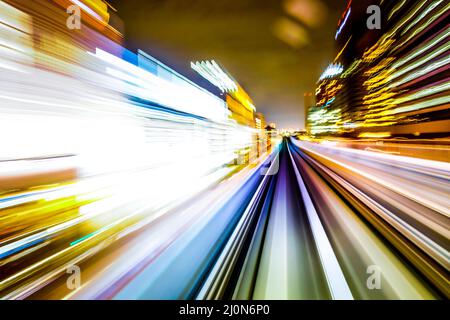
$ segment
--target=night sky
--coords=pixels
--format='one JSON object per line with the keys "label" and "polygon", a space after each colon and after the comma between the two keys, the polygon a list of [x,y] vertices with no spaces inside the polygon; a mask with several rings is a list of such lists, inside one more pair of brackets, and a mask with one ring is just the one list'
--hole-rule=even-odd
{"label": "night sky", "polygon": [[268,122],[276,122],[279,127],[304,128],[303,93],[314,91],[316,82],[322,71],[334,57],[334,37],[338,21],[346,5],[346,0],[150,0],[109,0],[125,23],[126,46],[132,49],[142,49],[199,84],[205,85],[204,81],[190,69],[190,61],[197,60],[214,59],[224,66],[244,88],[254,100],[257,110],[265,114]]}

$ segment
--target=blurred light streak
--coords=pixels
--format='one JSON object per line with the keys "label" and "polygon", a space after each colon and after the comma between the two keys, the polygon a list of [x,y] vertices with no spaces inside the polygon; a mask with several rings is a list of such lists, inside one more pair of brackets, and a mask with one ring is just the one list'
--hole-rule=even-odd
{"label": "blurred light streak", "polygon": [[396,6],[392,9],[388,16],[388,21],[394,16],[396,12],[402,8],[407,1],[408,0],[402,0],[398,2]]}
{"label": "blurred light streak", "polygon": [[362,138],[386,138],[391,137],[392,134],[389,132],[363,132],[357,137]]}
{"label": "blurred light streak", "polygon": [[343,72],[343,68],[341,64],[337,63],[338,64],[330,64],[325,70],[320,77],[319,80],[320,81],[327,78],[331,78],[342,73]]}
{"label": "blurred light streak", "polygon": [[233,79],[213,60],[209,61],[191,62],[191,67],[197,72],[214,85],[221,89],[223,93],[226,92],[237,91],[238,89],[237,85]]}
{"label": "blurred light streak", "polygon": [[109,18],[109,16],[107,12],[107,5],[104,3],[100,1],[92,0],[84,0],[85,4],[84,5],[83,0],[69,0],[73,3],[81,8],[86,12],[97,19],[101,21],[103,21],[108,22]]}
{"label": "blurred light streak", "polygon": [[340,25],[336,33],[335,38],[336,39],[338,38],[346,24],[349,17],[350,17],[351,13],[351,7],[349,7],[345,15],[344,19]]}

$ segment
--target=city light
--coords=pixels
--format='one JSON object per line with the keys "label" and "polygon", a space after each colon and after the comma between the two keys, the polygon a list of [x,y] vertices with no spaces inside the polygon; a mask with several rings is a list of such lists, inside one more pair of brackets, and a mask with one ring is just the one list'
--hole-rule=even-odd
{"label": "city light", "polygon": [[236,84],[233,79],[231,79],[229,75],[223,71],[221,67],[213,60],[210,61],[194,62],[191,63],[192,70],[193,69],[196,71],[202,76],[220,89],[224,92],[236,91],[238,89]]}
{"label": "city light", "polygon": [[341,23],[336,33],[335,38],[336,39],[338,38],[346,24],[349,17],[350,17],[351,13],[351,7],[348,8],[343,21]]}
{"label": "city light", "polygon": [[319,80],[320,81],[324,79],[333,77],[342,73],[344,69],[343,69],[342,65],[338,64],[330,64],[325,70],[320,77]]}

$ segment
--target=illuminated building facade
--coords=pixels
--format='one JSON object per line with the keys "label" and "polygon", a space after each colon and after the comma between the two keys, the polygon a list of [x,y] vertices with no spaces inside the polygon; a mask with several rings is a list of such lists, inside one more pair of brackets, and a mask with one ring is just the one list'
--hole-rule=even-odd
{"label": "illuminated building facade", "polygon": [[[350,1],[337,28],[336,39],[337,47],[336,58],[324,72],[317,84],[316,96],[317,105],[309,111],[308,120],[312,134],[326,134],[350,136],[368,136],[373,133],[385,132],[387,136],[447,136],[450,126],[449,102],[450,98],[450,85],[448,73],[450,67],[448,38],[450,34],[447,23],[450,13],[450,5],[445,1],[380,1],[376,3],[365,1]],[[368,5],[377,4],[381,9],[381,30],[371,30],[366,26],[369,16],[366,12]]]}
{"label": "illuminated building facade", "polygon": [[257,114],[253,101],[248,94],[227,71],[214,60],[208,61],[192,62],[190,67],[216,87],[220,89],[225,96],[225,100],[228,110],[230,111],[229,118],[241,127],[249,129],[253,131],[252,139],[252,143],[251,147],[239,151],[240,163],[247,163],[266,152],[268,148],[267,137],[266,132],[260,129],[265,128],[265,120],[263,114]]}
{"label": "illuminated building facade", "polygon": [[[107,2],[100,0],[79,0],[75,1],[63,0],[40,0],[26,1],[8,0],[4,2],[13,5],[16,9],[32,18],[30,22],[31,28],[27,34],[31,40],[34,52],[32,56],[33,64],[43,69],[52,70],[68,75],[73,75],[77,72],[74,64],[91,64],[90,58],[85,55],[86,51],[94,52],[97,47],[119,56],[123,56],[123,24],[113,8]],[[81,23],[79,29],[71,29],[67,27],[67,22],[70,16],[65,10],[75,4],[80,10]]]}
{"label": "illuminated building facade", "polygon": [[256,129],[260,130],[264,130],[267,124],[266,123],[266,122],[264,114],[260,113],[255,113],[255,125]]}
{"label": "illuminated building facade", "polygon": [[213,60],[210,61],[192,62],[191,67],[203,77],[222,91],[226,96],[225,100],[231,113],[230,117],[235,120],[238,124],[250,127],[255,128],[255,118],[254,114],[256,109],[252,100],[245,90],[236,82],[226,70]]}
{"label": "illuminated building facade", "polygon": [[[238,151],[254,149],[254,128],[244,127],[231,120],[225,101],[183,77],[175,71],[141,51],[135,53],[125,49],[119,21],[114,10],[104,1],[95,0],[47,1],[0,0],[0,42],[3,46],[0,58],[0,136],[9,137],[0,141],[3,159],[17,163],[21,169],[21,159],[47,159],[53,166],[42,165],[32,172],[20,169],[3,183],[3,187],[12,189],[27,188],[42,184],[51,184],[120,172],[144,171],[139,178],[155,174],[154,167],[163,170],[165,174],[145,178],[146,183],[156,183],[155,196],[171,174],[176,174],[179,182],[184,173],[189,185],[205,174],[227,175],[229,164],[238,158]],[[65,10],[75,4],[82,11],[80,28],[70,29],[67,24],[71,14]],[[197,179],[191,173],[198,174]]]}
{"label": "illuminated building facade", "polygon": [[257,142],[258,156],[261,156],[268,148],[268,136],[265,129],[267,124],[265,118],[264,114],[260,113],[255,113],[254,117],[255,119],[255,128],[259,131],[257,137]]}
{"label": "illuminated building facade", "polygon": [[256,127],[254,115],[255,111],[253,104],[247,94],[240,87],[240,91],[230,93],[226,95],[226,100],[228,107],[231,112],[231,118],[235,120],[240,124],[251,127]]}

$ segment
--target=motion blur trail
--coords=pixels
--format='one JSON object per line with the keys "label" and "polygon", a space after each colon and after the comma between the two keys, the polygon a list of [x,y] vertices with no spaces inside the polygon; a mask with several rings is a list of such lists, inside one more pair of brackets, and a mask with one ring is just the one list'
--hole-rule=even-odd
{"label": "motion blur trail", "polygon": [[[433,213],[436,227],[442,234],[424,243],[415,238],[423,232],[431,232],[428,228],[418,230],[413,227],[421,227],[407,214],[413,214],[410,210],[397,204],[398,201],[408,201],[394,191],[382,200],[368,192],[369,187],[378,188],[385,187],[373,183],[351,185],[358,176],[346,175],[347,181],[332,171],[340,168],[326,167],[317,160],[318,152],[311,156],[313,150],[330,151],[323,147],[293,139],[284,139],[279,156],[280,165],[279,172],[263,186],[264,197],[258,197],[261,204],[250,210],[249,227],[240,231],[243,235],[229,240],[232,244],[227,254],[229,261],[221,261],[214,281],[208,282],[208,289],[202,298],[281,299],[429,299],[447,296],[449,287],[448,266],[448,220],[438,213]],[[379,272],[379,287],[373,287],[370,283],[370,276],[375,272]],[[363,163],[378,166],[377,154],[371,154],[376,159],[364,158]],[[394,205],[405,210],[388,211]],[[421,172],[430,179],[440,178]],[[434,250],[440,252],[444,256],[435,255]],[[344,153],[353,151],[342,149]],[[386,219],[388,213],[392,220]],[[396,175],[402,175],[401,169]]]}

